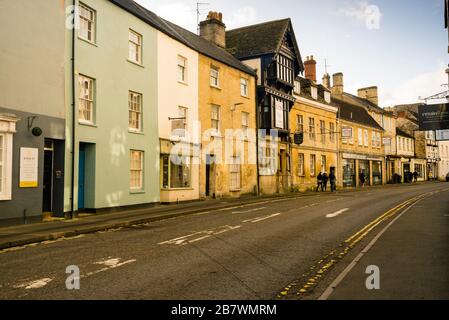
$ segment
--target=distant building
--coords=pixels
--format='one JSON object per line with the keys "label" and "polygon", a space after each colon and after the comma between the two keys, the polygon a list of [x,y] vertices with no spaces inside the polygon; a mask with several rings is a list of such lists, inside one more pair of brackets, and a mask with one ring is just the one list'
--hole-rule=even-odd
{"label": "distant building", "polygon": [[404,132],[414,137],[415,139],[415,157],[418,159],[425,159],[425,173],[424,175],[426,179],[435,179],[439,176],[438,171],[438,163],[440,159],[439,155],[438,144],[436,138],[435,131],[419,131],[418,113],[418,109],[421,103],[412,104],[398,105],[388,109],[392,111],[397,115],[397,127],[401,129]]}
{"label": "distant building", "polygon": [[[380,185],[385,183],[386,179],[386,175],[385,150],[383,142],[383,136],[385,131],[382,127],[369,113],[371,106],[375,104],[364,98],[355,96],[344,91],[343,73],[338,73],[333,75],[332,93],[332,102],[338,106],[339,132],[341,132],[341,136],[339,148],[339,161],[341,168],[341,173],[339,180],[344,187],[359,187],[364,181],[360,178],[364,176],[365,185]],[[383,113],[379,111],[381,119]]]}

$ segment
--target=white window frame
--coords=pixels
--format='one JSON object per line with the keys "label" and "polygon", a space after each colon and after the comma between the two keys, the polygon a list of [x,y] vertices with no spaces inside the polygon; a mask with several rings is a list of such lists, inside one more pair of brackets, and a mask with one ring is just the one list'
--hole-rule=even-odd
{"label": "white window frame", "polygon": [[[143,104],[143,95],[140,93],[133,91],[130,90],[128,96],[128,103],[129,119],[128,126],[130,131],[132,132],[141,133],[142,131],[142,122],[143,116],[142,118]],[[135,127],[133,126],[134,120],[134,116],[135,114],[136,121],[136,125]],[[134,98],[138,98],[137,100]]]}
{"label": "white window frame", "polygon": [[368,130],[364,129],[364,145],[365,147],[369,147],[369,137]]}
{"label": "white window frame", "polygon": [[228,166],[230,166],[229,170],[230,174],[229,176],[230,182],[230,191],[240,191],[241,189],[241,167],[240,158],[239,156],[235,156],[233,157],[232,158],[232,163]]}
{"label": "white window frame", "polygon": [[303,133],[304,131],[304,120],[303,115],[299,115],[298,113],[297,118],[297,132],[299,132]]}
{"label": "white window frame", "polygon": [[363,138],[363,129],[359,128],[358,129],[358,144],[359,146],[363,146],[364,143]]}
{"label": "white window frame", "polygon": [[0,171],[1,178],[0,183],[0,201],[12,200],[12,172],[13,150],[13,133],[0,132],[1,141],[2,145],[1,147],[2,151],[0,155]]}
{"label": "white window frame", "polygon": [[[130,150],[130,190],[133,191],[140,191],[144,189],[143,187],[144,181],[144,151],[138,150]],[[134,165],[134,160],[133,155],[137,153],[139,155],[140,167],[136,166],[136,167],[132,166]],[[133,185],[134,180],[133,173],[137,173],[138,175],[138,180],[135,180],[140,183],[137,185]]]}
{"label": "white window frame", "polygon": [[297,175],[300,176],[304,176],[305,174],[305,157],[304,153],[298,153],[298,170]]}
{"label": "white window frame", "polygon": [[[96,11],[91,8],[83,3],[80,2],[79,17],[79,30],[78,35],[81,39],[94,44],[96,43]],[[90,16],[83,14],[85,13],[89,14]],[[90,34],[90,40],[89,37],[89,32]]]}
{"label": "white window frame", "polygon": [[185,84],[187,83],[187,58],[184,57],[180,55],[178,55],[178,61],[177,65],[178,69],[178,81]]}
{"label": "white window frame", "polygon": [[211,127],[214,131],[215,129],[215,134],[219,135],[221,130],[221,120],[220,122],[221,114],[220,116],[221,107],[218,105],[212,104],[211,107]]}
{"label": "white window frame", "polygon": [[214,87],[219,88],[220,84],[220,70],[218,67],[212,66],[211,65],[210,72],[210,86]]}
{"label": "white window frame", "polygon": [[309,169],[310,177],[315,177],[316,175],[316,156],[315,154],[311,154],[310,157]]}
{"label": "white window frame", "polygon": [[[128,44],[128,60],[132,62],[137,64],[142,65],[142,45],[143,39],[142,35],[131,29],[129,29]],[[136,36],[136,39],[132,38]]]}
{"label": "white window frame", "polygon": [[[94,118],[95,110],[95,79],[89,77],[81,74],[78,77],[78,100],[79,104],[78,109],[78,119],[79,123],[84,124],[88,124],[93,125],[95,122]],[[86,89],[83,84],[88,83],[88,88]]]}
{"label": "white window frame", "polygon": [[276,147],[275,147],[268,142],[266,142],[261,145],[265,144],[265,145],[261,147],[261,151],[259,153],[259,170],[261,175],[270,176],[268,175],[273,175],[276,173],[277,169],[277,157],[276,155],[277,151]]}
{"label": "white window frame", "polygon": [[246,97],[248,97],[248,93],[249,83],[248,79],[241,77],[240,80],[240,90],[241,96]]}
{"label": "white window frame", "polygon": [[242,112],[242,135],[243,139],[247,139],[248,138],[249,126],[249,113],[247,112]]}

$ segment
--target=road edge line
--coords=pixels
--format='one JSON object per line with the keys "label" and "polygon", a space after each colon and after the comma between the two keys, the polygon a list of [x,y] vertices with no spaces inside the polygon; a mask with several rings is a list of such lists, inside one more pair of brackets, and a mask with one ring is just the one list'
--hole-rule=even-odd
{"label": "road edge line", "polygon": [[333,292],[336,287],[340,284],[349,273],[357,264],[362,258],[374,245],[385,232],[401,217],[418,203],[426,198],[421,198],[415,202],[405,209],[377,234],[371,241],[349,264],[337,277],[327,288],[323,293],[317,300],[327,300]]}

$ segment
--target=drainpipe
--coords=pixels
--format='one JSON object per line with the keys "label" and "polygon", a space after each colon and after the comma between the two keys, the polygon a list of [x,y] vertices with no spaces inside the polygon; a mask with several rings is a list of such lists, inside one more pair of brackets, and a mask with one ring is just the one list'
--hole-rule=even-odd
{"label": "drainpipe", "polygon": [[72,140],[71,145],[72,143],[71,162],[71,202],[70,219],[73,219],[74,215],[74,201],[75,179],[75,128],[76,124],[75,117],[76,113],[75,106],[75,21],[75,17],[76,9],[75,11],[76,0],[73,0],[72,5],[73,20],[72,37],[71,63],[71,67],[72,89],[71,87],[72,95],[72,130],[71,134],[72,136]]}
{"label": "drainpipe", "polygon": [[257,182],[257,196],[260,196],[260,181],[259,162],[259,125],[260,127],[259,120],[259,106],[257,94],[257,88],[258,76],[256,72],[255,79],[255,103],[256,111],[255,109],[256,121],[256,162]]}

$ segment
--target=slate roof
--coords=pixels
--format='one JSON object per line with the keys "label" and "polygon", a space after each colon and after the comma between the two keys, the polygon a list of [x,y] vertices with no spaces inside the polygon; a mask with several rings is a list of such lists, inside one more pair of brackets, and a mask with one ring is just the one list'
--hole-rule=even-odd
{"label": "slate roof", "polygon": [[108,0],[111,2],[155,28],[170,37],[182,43],[190,48],[227,65],[249,74],[256,75],[255,71],[241,62],[224,49],[219,47],[213,43],[175,24],[163,19],[152,12],[141,6],[132,0]]}
{"label": "slate roof", "polygon": [[[322,103],[328,105],[333,105],[334,107],[338,107],[330,103],[326,102],[324,96],[324,91],[330,92],[330,90],[322,85],[313,83],[312,81],[306,78],[301,77],[297,77],[296,80],[300,82],[301,93],[298,95],[304,98]],[[312,86],[317,88],[318,98],[315,100],[312,96],[310,87],[312,87]]]}
{"label": "slate roof", "polygon": [[385,114],[388,112],[387,111],[375,104],[368,100],[346,92],[344,92],[343,95],[347,98],[351,99],[352,101],[353,102],[368,109],[370,111],[376,112],[378,113]]}
{"label": "slate roof", "polygon": [[301,56],[294,33],[290,18],[285,18],[287,19],[276,20],[226,31],[226,44],[227,50],[237,58],[242,60],[269,54],[277,53],[281,47],[284,36],[288,28],[290,27],[295,51],[298,61],[297,60],[301,72],[304,68]]}
{"label": "slate roof", "polygon": [[396,134],[399,136],[401,136],[413,139],[415,138],[411,135],[407,133],[399,128],[396,128]]}
{"label": "slate roof", "polygon": [[339,109],[338,116],[341,119],[352,122],[356,123],[376,129],[384,131],[384,130],[368,113],[363,107],[344,101],[339,99],[333,98],[333,104],[337,105]]}
{"label": "slate roof", "polygon": [[228,50],[239,59],[264,55],[265,54],[274,53],[278,51],[282,39],[291,19],[282,19],[244,27],[232,30],[226,31],[226,42]]}

